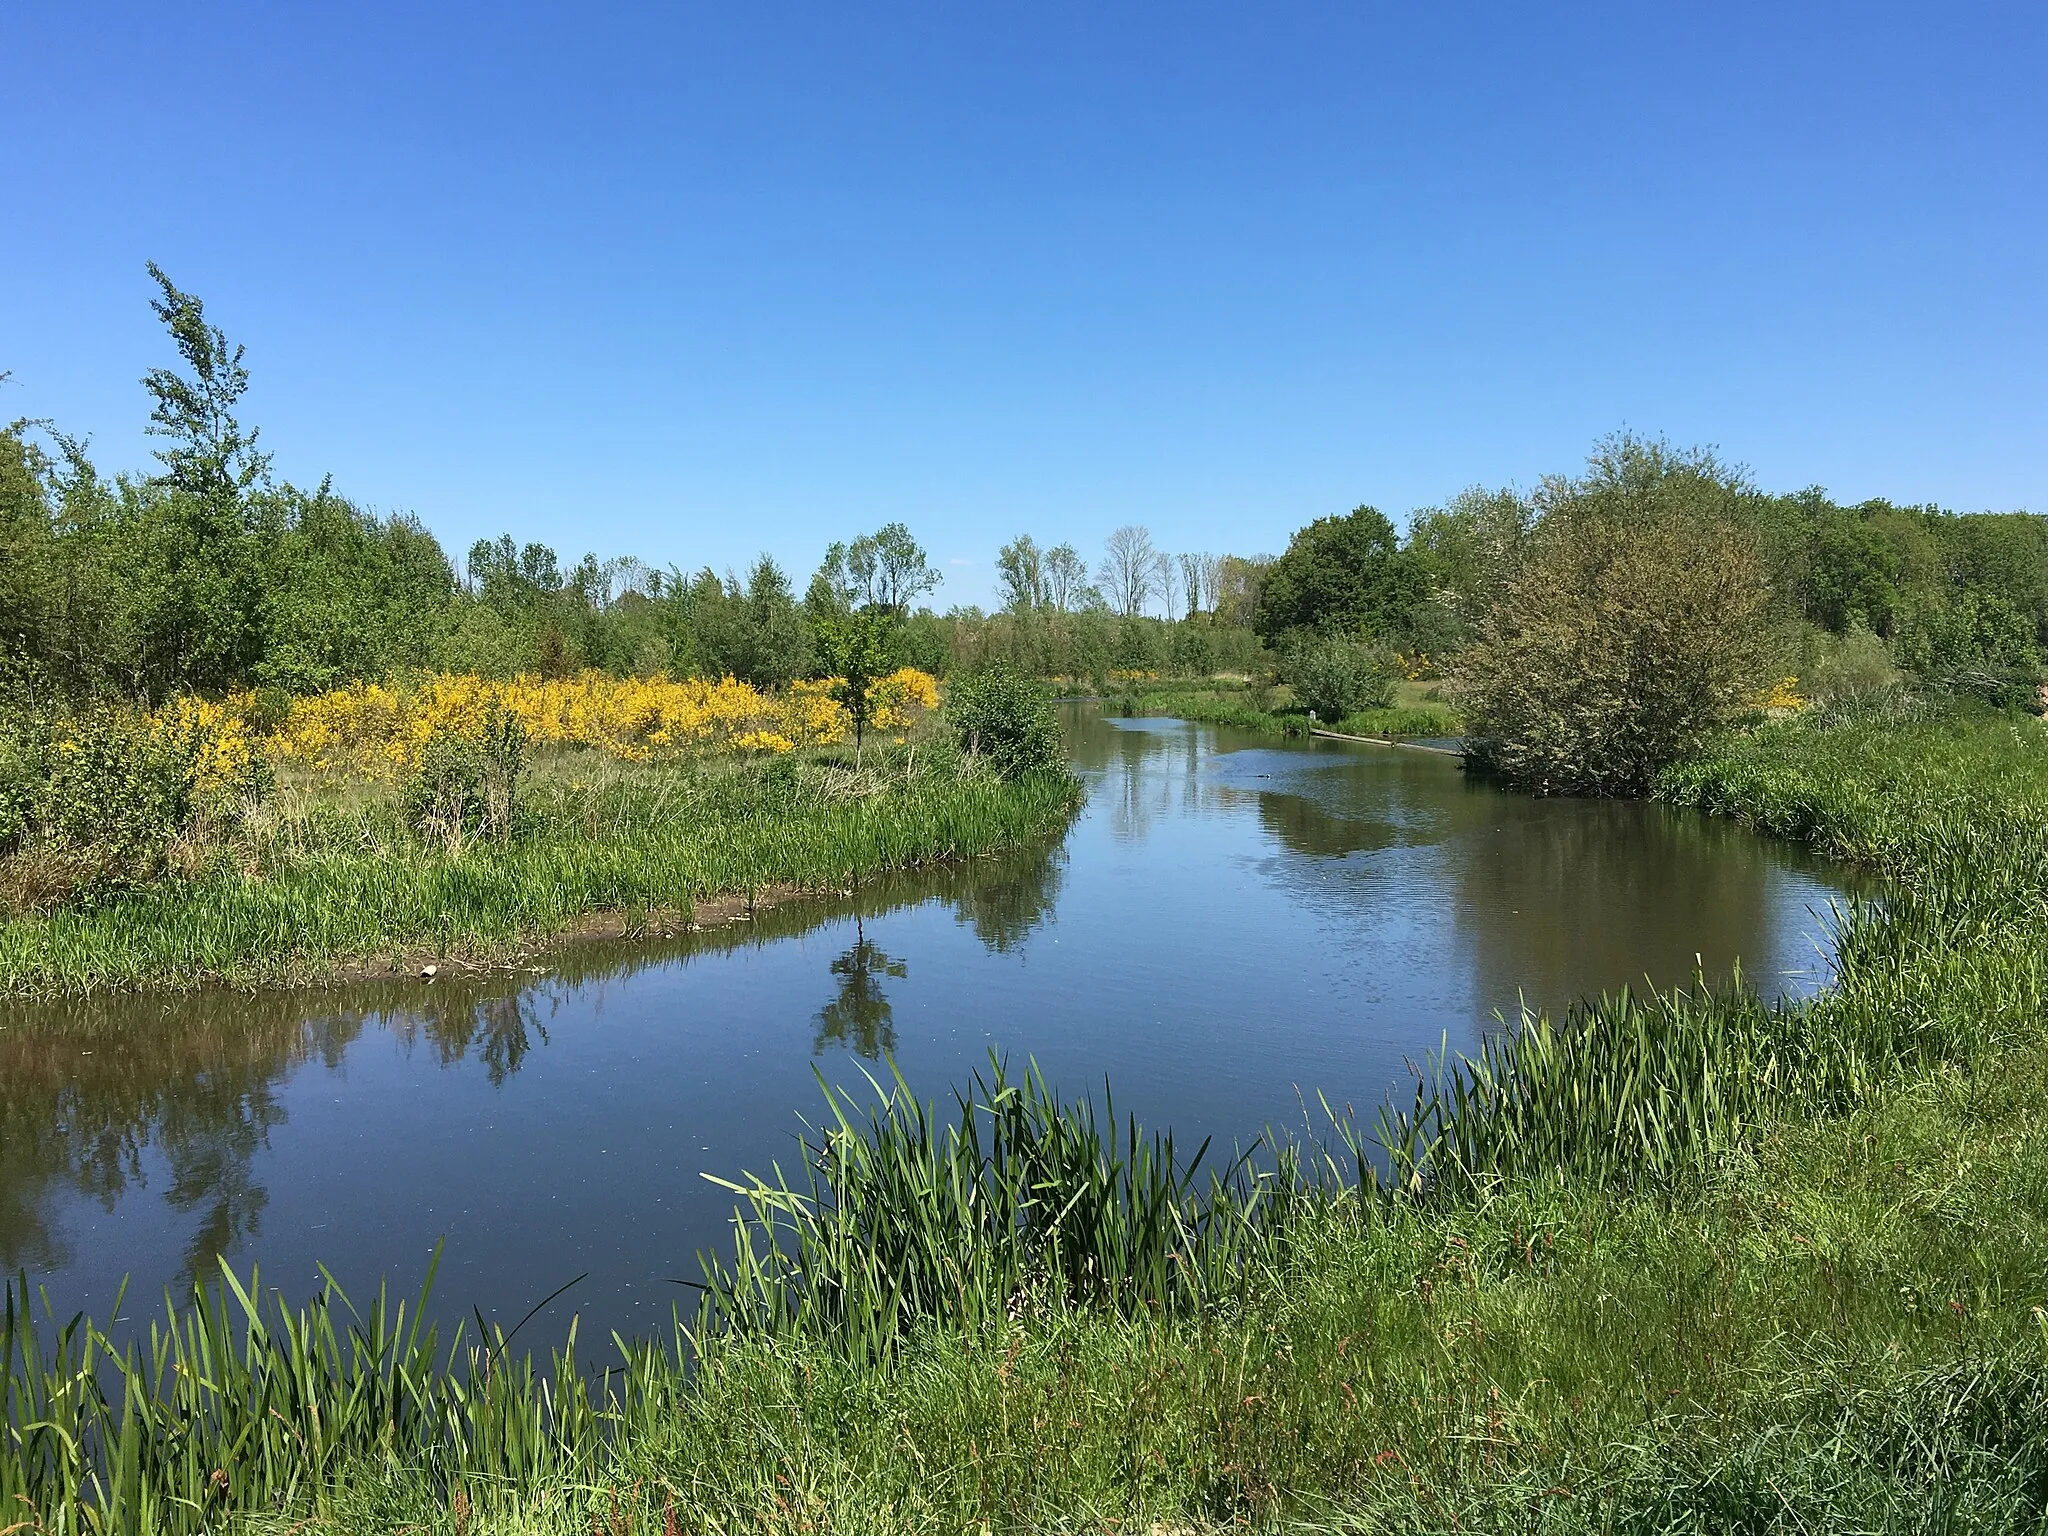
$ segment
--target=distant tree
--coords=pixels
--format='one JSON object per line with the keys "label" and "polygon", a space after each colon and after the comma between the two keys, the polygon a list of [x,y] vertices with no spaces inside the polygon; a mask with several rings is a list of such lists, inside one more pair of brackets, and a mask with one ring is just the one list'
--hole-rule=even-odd
{"label": "distant tree", "polygon": [[1401,635],[1411,613],[1426,594],[1421,568],[1400,549],[1392,524],[1374,508],[1362,506],[1345,516],[1319,519],[1295,534],[1286,551],[1265,574],[1255,625],[1261,634],[1273,639],[1294,629],[1319,628],[1366,634],[1389,643]]}
{"label": "distant tree", "polygon": [[1253,629],[1259,609],[1265,580],[1275,561],[1271,556],[1240,557],[1225,555],[1217,561],[1211,608],[1221,622],[1239,629]]}
{"label": "distant tree", "polygon": [[1216,606],[1217,584],[1220,562],[1216,556],[1206,553],[1183,553],[1177,557],[1186,604],[1186,615],[1191,618],[1201,612],[1213,612]]}
{"label": "distant tree", "polygon": [[941,585],[941,574],[930,567],[925,553],[902,522],[891,522],[874,533],[857,538],[845,548],[844,567],[857,601],[899,615],[906,614],[917,598]]}
{"label": "distant tree", "polygon": [[848,567],[848,545],[843,541],[835,541],[828,546],[825,556],[806,591],[805,608],[815,618],[850,611],[861,598],[861,590]]}
{"label": "distant tree", "polygon": [[1058,613],[1071,613],[1087,606],[1090,593],[1085,566],[1073,544],[1061,543],[1044,552],[1042,572],[1047,603]]}
{"label": "distant tree", "polygon": [[22,435],[27,422],[0,431],[0,654],[44,660],[50,638],[50,594],[55,543],[46,484],[49,467],[45,455]]}
{"label": "distant tree", "polygon": [[1022,614],[1033,613],[1049,604],[1048,586],[1045,557],[1029,534],[1024,534],[1002,547],[997,556],[997,568],[1004,585],[1004,604],[1011,611]]}
{"label": "distant tree", "polygon": [[1127,525],[1118,528],[1109,536],[1097,578],[1110,605],[1120,616],[1129,617],[1139,614],[1153,593],[1158,578],[1160,557],[1148,530],[1141,526]]}
{"label": "distant tree", "polygon": [[1817,521],[1808,538],[1801,596],[1809,618],[1839,635],[1858,624],[1881,636],[1890,634],[1900,598],[1898,583],[1901,562],[1897,548],[1869,521],[1831,507]]}
{"label": "distant tree", "polygon": [[786,575],[772,558],[764,553],[758,558],[747,578],[742,618],[738,676],[759,686],[782,687],[796,677],[808,675],[816,664],[811,639],[811,627],[805,623]]}
{"label": "distant tree", "polygon": [[1464,645],[1492,606],[1513,565],[1534,514],[1529,502],[1511,490],[1488,491],[1477,486],[1461,493],[1445,507],[1418,511],[1411,520],[1406,550],[1420,571],[1425,597],[1409,618],[1410,640],[1417,648],[1441,655]]}
{"label": "distant tree", "polygon": [[1162,551],[1156,558],[1156,585],[1164,612],[1164,617],[1170,620],[1176,617],[1183,591],[1181,566],[1176,558]]}

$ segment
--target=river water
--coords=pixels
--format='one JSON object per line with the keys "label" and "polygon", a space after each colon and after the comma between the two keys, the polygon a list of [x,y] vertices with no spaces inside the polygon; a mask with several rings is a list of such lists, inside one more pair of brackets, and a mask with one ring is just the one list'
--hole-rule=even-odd
{"label": "river water", "polygon": [[1844,874],[1726,824],[1641,803],[1521,799],[1468,780],[1447,756],[1321,741],[1286,744],[1168,720],[1112,720],[1075,707],[1065,722],[1088,804],[1063,841],[1022,855],[877,881],[850,898],[790,905],[685,941],[577,947],[524,974],[301,991],[14,1005],[0,1037],[0,1264],[47,1286],[56,1305],[105,1313],[124,1275],[133,1281],[126,1316],[227,1259],[297,1297],[312,1289],[323,1261],[358,1299],[384,1275],[409,1292],[442,1241],[438,1310],[514,1321],[566,1280],[586,1276],[535,1325],[555,1339],[573,1309],[587,1338],[664,1328],[703,1247],[724,1243],[732,1196],[700,1177],[791,1162],[799,1118],[821,1107],[817,1077],[854,1085],[892,1059],[920,1093],[941,1096],[999,1052],[1036,1062],[1065,1093],[1114,1088],[1118,1111],[1226,1146],[1302,1119],[1319,1094],[1365,1119],[1434,1051],[1468,1049],[1522,1001],[1550,1008],[1626,984],[1725,974],[1733,962],[1767,995],[1802,995],[1826,981],[1828,908],[1846,889]]}

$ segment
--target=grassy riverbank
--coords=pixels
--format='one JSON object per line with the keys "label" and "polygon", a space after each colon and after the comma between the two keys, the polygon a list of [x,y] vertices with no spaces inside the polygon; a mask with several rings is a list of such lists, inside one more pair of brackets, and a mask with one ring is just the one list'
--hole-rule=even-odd
{"label": "grassy riverbank", "polygon": [[953,756],[883,743],[854,767],[849,750],[637,764],[585,751],[542,752],[522,782],[519,822],[510,836],[453,846],[420,837],[404,815],[399,787],[290,776],[201,874],[93,906],[19,915],[0,921],[0,995],[42,995],[110,988],[293,984],[428,962],[486,964],[517,956],[565,932],[628,932],[686,923],[705,901],[771,899],[793,891],[842,887],[871,872],[1002,851],[1058,832],[1078,802],[1074,784],[1051,774],[1008,784],[986,773],[962,775]]}
{"label": "grassy riverbank", "polygon": [[1391,706],[1355,712],[1334,725],[1312,720],[1306,710],[1295,704],[1285,684],[1256,695],[1243,684],[1221,679],[1157,683],[1111,696],[1104,705],[1110,712],[1130,716],[1167,716],[1258,733],[1285,736],[1305,736],[1316,725],[1348,734],[1396,739],[1451,737],[1461,734],[1465,726],[1457,711],[1438,696],[1433,685],[1408,680],[1399,684]]}
{"label": "grassy riverbank", "polygon": [[[1384,1129],[1392,1164],[1336,1153],[1274,1179],[1181,1177],[1169,1148],[1107,1144],[1110,1128],[1009,1085],[979,1094],[965,1142],[898,1105],[874,1125],[854,1119],[807,1158],[834,1198],[755,1187],[750,1209],[802,1243],[784,1267],[757,1241],[718,1281],[725,1304],[693,1378],[660,1353],[550,1399],[523,1374],[470,1354],[451,1374],[402,1334],[357,1358],[328,1308],[244,1355],[236,1302],[184,1340],[181,1426],[110,1429],[124,1528],[251,1529],[504,1531],[1196,1529],[1240,1524],[1374,1530],[2036,1530],[2048,1488],[2048,1028],[2048,729],[2025,719],[1771,727],[1667,774],[1660,792],[1872,864],[1891,877],[1884,906],[1853,915],[1842,937],[1839,986],[1816,1003],[1772,1011],[1724,989],[1609,1001],[1563,1030],[1531,1023],[1478,1063],[1437,1080]],[[52,1529],[78,1462],[47,1421],[77,1437],[93,1416],[77,1365],[29,1370],[14,1336],[0,1498],[28,1491]]]}

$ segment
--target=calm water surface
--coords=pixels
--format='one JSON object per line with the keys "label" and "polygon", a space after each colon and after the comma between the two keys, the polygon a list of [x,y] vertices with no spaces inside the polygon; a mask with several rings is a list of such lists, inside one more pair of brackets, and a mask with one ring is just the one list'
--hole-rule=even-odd
{"label": "calm water surface", "polygon": [[227,1258],[300,1295],[324,1261],[353,1292],[384,1274],[415,1286],[436,1240],[445,1240],[439,1305],[514,1320],[564,1280],[588,1272],[547,1322],[580,1311],[586,1336],[663,1327],[701,1248],[722,1241],[732,1200],[700,1177],[790,1160],[797,1120],[820,1102],[814,1074],[850,1083],[891,1055],[918,1091],[940,1095],[999,1051],[1035,1059],[1063,1091],[1114,1085],[1119,1103],[1183,1140],[1247,1141],[1269,1123],[1300,1124],[1304,1097],[1373,1110],[1431,1050],[1469,1048],[1523,997],[1550,1008],[1649,976],[1666,982],[1735,963],[1768,994],[1803,994],[1826,978],[1826,912],[1844,877],[1733,827],[1643,804],[1519,799],[1467,781],[1448,757],[1322,742],[1284,745],[1171,721],[1116,721],[1075,710],[1067,724],[1089,803],[1064,842],[1025,856],[875,883],[851,899],[789,907],[681,943],[589,947],[550,958],[546,971],[477,981],[17,1008],[0,1036],[0,1264],[47,1284],[60,1306],[105,1309],[124,1274],[143,1298]]}

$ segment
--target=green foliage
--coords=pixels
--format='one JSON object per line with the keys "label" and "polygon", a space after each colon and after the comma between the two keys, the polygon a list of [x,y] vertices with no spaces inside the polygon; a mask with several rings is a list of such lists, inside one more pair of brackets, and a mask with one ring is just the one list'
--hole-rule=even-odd
{"label": "green foliage", "polygon": [[526,730],[515,717],[499,711],[486,720],[480,736],[472,737],[450,728],[437,729],[422,749],[420,765],[403,788],[402,803],[407,821],[421,837],[457,853],[470,838],[482,837],[503,840],[512,834],[519,815],[518,782],[527,762]]}
{"label": "green foliage", "polygon": [[840,607],[866,606],[897,616],[905,616],[918,598],[939,586],[943,577],[930,567],[925,553],[902,522],[891,522],[872,534],[859,536],[849,544],[835,543],[829,547],[819,577]]}
{"label": "green foliage", "polygon": [[841,615],[823,614],[814,620],[817,654],[826,672],[837,679],[831,694],[846,710],[854,726],[857,755],[860,750],[873,707],[869,692],[873,684],[892,670],[894,621],[891,610],[873,606]]}
{"label": "green foliage", "polygon": [[1849,712],[1886,705],[1900,696],[1904,680],[1885,641],[1863,626],[1854,624],[1839,636],[1817,629],[1804,635],[1796,671],[1797,691],[1816,706],[1828,711]]}
{"label": "green foliage", "polygon": [[1902,560],[1899,551],[1876,524],[1831,507],[1822,513],[1809,537],[1801,596],[1807,613],[1815,622],[1839,634],[1857,625],[1876,633],[1889,633],[1898,603]]}
{"label": "green foliage", "polygon": [[1005,781],[1017,781],[1033,775],[1065,775],[1065,760],[1057,720],[1042,689],[1004,667],[957,677],[950,683],[944,709],[963,753],[973,760],[985,760]]}
{"label": "green foliage", "polygon": [[267,475],[269,455],[256,452],[257,431],[244,432],[232,411],[249,384],[242,345],[230,347],[221,329],[206,323],[200,299],[177,289],[153,261],[146,268],[162,294],[151,306],[168,331],[188,371],[186,376],[162,367],[151,369],[142,381],[155,402],[148,431],[171,439],[171,446],[159,453],[169,484],[182,493],[222,506],[234,503]]}
{"label": "green foliage", "polygon": [[1470,641],[1482,619],[1494,603],[1515,564],[1534,513],[1528,501],[1512,491],[1471,488],[1452,500],[1446,507],[1421,510],[1411,520],[1406,547],[1420,569],[1428,595],[1408,619],[1407,648],[1438,657],[1449,655]]}
{"label": "green foliage", "polygon": [[1950,692],[1975,696],[2000,708],[2030,708],[2039,713],[2043,671],[2036,624],[1996,590],[1966,589],[1943,601],[1922,603],[1900,622],[1895,645],[1901,660],[1927,683]]}
{"label": "green foliage", "polygon": [[707,569],[699,573],[689,588],[687,620],[690,631],[688,653],[694,671],[703,676],[733,676],[761,687],[780,687],[795,678],[813,675],[817,666],[812,627],[795,598],[787,576],[772,558],[763,554],[743,582],[729,574],[723,582]]}
{"label": "green foliage", "polygon": [[1264,574],[1254,628],[1270,640],[1297,629],[1333,629],[1364,634],[1387,644],[1403,638],[1410,616],[1426,595],[1423,569],[1401,548],[1390,522],[1374,508],[1362,506],[1345,516],[1321,518],[1295,534],[1286,552]]}
{"label": "green foliage", "polygon": [[1323,633],[1298,637],[1286,653],[1283,674],[1298,702],[1310,709],[1323,722],[1334,723],[1361,710],[1385,708],[1393,703],[1398,676],[1393,657],[1381,650],[1366,646],[1340,635]]}
{"label": "green foliage", "polygon": [[1581,480],[1548,482],[1540,501],[1542,513],[1513,574],[1454,670],[1475,756],[1511,782],[1542,792],[1630,795],[1646,791],[1657,773],[1741,713],[1780,668],[1767,572],[1746,516],[1746,485],[1705,454],[1675,454],[1661,445],[1619,438],[1605,445]]}
{"label": "green foliage", "polygon": [[706,1259],[707,1300],[713,1326],[792,1340],[829,1340],[858,1359],[880,1360],[933,1324],[964,1333],[979,1333],[1017,1307],[1103,1307],[1134,1316],[1200,1306],[1233,1291],[1245,1248],[1269,1240],[1261,1180],[1245,1177],[1245,1158],[1205,1179],[1199,1175],[1208,1144],[1183,1161],[1170,1135],[1119,1127],[1112,1103],[1062,1104],[1033,1069],[1013,1082],[999,1058],[990,1070],[957,1095],[950,1125],[900,1081],[864,1114],[851,1094],[827,1091],[830,1122],[802,1149],[807,1182],[719,1181],[745,1200],[732,1260]]}
{"label": "green foliage", "polygon": [[164,738],[127,713],[100,708],[73,712],[19,703],[0,711],[0,908],[32,909],[103,902],[161,879],[169,872],[172,846],[194,815],[195,766],[192,746]]}

